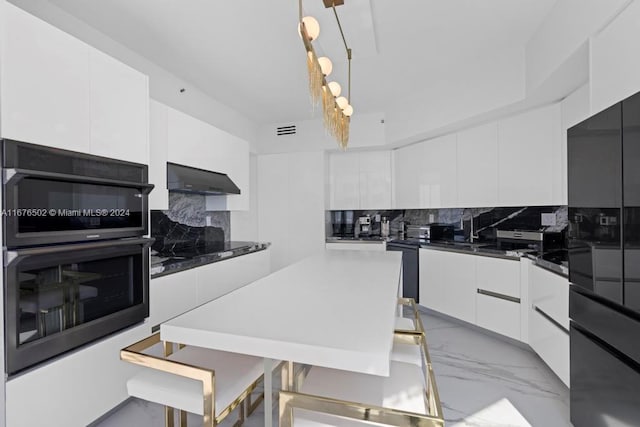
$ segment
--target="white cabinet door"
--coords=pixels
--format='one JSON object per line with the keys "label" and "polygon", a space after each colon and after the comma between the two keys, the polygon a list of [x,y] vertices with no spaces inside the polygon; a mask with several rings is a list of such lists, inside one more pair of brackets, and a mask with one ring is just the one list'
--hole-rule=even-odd
{"label": "white cabinet door", "polygon": [[563,277],[537,266],[533,265],[529,268],[530,297],[532,309],[537,308],[543,312],[561,325],[567,330],[569,330],[569,282],[567,278]]}
{"label": "white cabinet door", "polygon": [[415,209],[429,206],[429,193],[425,194],[421,193],[421,187],[419,182],[420,166],[425,164],[420,162],[423,158],[423,147],[420,143],[397,149],[394,154],[394,177],[393,182],[395,190],[395,208],[400,209]]}
{"label": "white cabinet door", "polygon": [[420,189],[419,190],[421,200],[425,200],[428,193],[428,205],[422,207],[437,208],[445,208],[457,206],[457,170],[456,160],[457,152],[456,134],[450,134],[424,142],[422,156],[418,159],[419,171],[418,176]]}
{"label": "white cabinet door", "polygon": [[152,279],[150,282],[150,310],[149,323],[152,327],[193,308],[197,305],[196,290],[196,270],[192,269]]}
{"label": "white cabinet door", "polygon": [[554,324],[537,311],[532,310],[530,315],[529,328],[529,343],[532,348],[558,376],[567,386],[570,386],[570,344],[568,332]]}
{"label": "white cabinet door", "polygon": [[498,129],[497,122],[492,122],[481,126],[459,132],[457,136],[457,185],[458,197],[457,206],[464,207],[496,206],[498,202]]}
{"label": "white cabinet door", "polygon": [[476,285],[477,289],[476,302],[476,325],[515,339],[521,339],[521,310],[520,297],[521,293],[520,286],[520,259],[512,260],[480,256],[476,256]]}
{"label": "white cabinet door", "polygon": [[287,193],[289,198],[288,211],[284,214],[287,239],[287,263],[289,264],[323,251],[325,246],[324,181],[324,155],[320,152],[312,152],[308,153],[292,153],[288,155],[288,180]]}
{"label": "white cabinet door", "polygon": [[376,151],[374,152],[364,152],[358,153],[359,157],[359,209],[387,209],[391,208],[392,177],[391,174],[391,156],[390,151]]}
{"label": "white cabinet door", "polygon": [[541,108],[499,121],[498,126],[498,140],[499,206],[548,205],[560,202],[561,193],[554,197],[554,188],[559,188],[561,179],[561,137],[560,132],[561,124],[559,104]]}
{"label": "white cabinet door", "polygon": [[150,118],[150,147],[149,170],[149,182],[156,186],[149,195],[149,208],[159,210],[168,210],[168,194],[167,185],[166,166],[168,154],[167,115],[168,111],[167,106],[151,99],[149,104],[150,108],[149,114]]}
{"label": "white cabinet door", "polygon": [[288,181],[289,177],[288,167],[289,155],[285,154],[258,155],[257,162],[257,170],[258,182],[257,195],[259,211],[258,220],[259,241],[271,242],[271,271],[275,271],[287,265],[287,235],[289,228],[287,213],[289,209]]}
{"label": "white cabinet door", "polygon": [[126,381],[140,371],[141,367],[120,360],[119,353],[121,349],[142,339],[150,334],[150,324],[146,323],[117,333],[89,345],[77,351],[73,351],[22,374],[6,382],[6,426],[34,426],[46,424],[53,426],[82,426],[91,425],[97,418],[111,410],[128,398],[126,387]]}
{"label": "white cabinet door", "polygon": [[210,162],[209,149],[207,134],[207,129],[204,123],[190,116],[172,108],[168,108],[168,161],[184,165],[205,169]]}
{"label": "white cabinet door", "polygon": [[531,302],[529,309],[529,343],[532,348],[568,387],[569,385],[569,366],[570,362],[569,347],[569,284],[568,279],[548,271],[538,266],[532,265],[529,270],[529,291]]}
{"label": "white cabinet door", "polygon": [[235,290],[263,277],[267,276],[270,272],[270,249],[263,250],[205,265],[194,269],[196,273],[196,297],[198,305],[212,300]]}
{"label": "white cabinet door", "polygon": [[325,239],[324,182],[325,159],[324,152],[298,153],[263,155],[258,156],[258,201],[259,211],[258,222],[259,240],[271,242],[271,272],[280,269],[298,260],[324,250]]}
{"label": "white cabinet door", "polygon": [[360,208],[360,187],[359,158],[358,153],[345,153],[342,152],[330,154],[329,159],[330,183],[330,210],[352,210]]}
{"label": "white cabinet door", "polygon": [[2,59],[1,98],[2,137],[82,152],[89,152],[90,139],[89,47],[73,37],[16,7],[8,3],[4,7],[4,46]]}
{"label": "white cabinet door", "polygon": [[366,243],[345,243],[333,242],[329,242],[325,244],[326,249],[337,250],[349,250],[372,251],[386,251],[386,242]]}
{"label": "white cabinet door", "polygon": [[505,259],[481,256],[476,256],[476,263],[477,273],[476,280],[477,288],[516,298],[520,297],[520,259]]}
{"label": "white cabinet door", "polygon": [[520,303],[478,293],[476,299],[476,324],[481,327],[485,328],[497,333],[519,340],[521,339],[521,333],[520,329],[521,321],[520,317],[521,311]]}
{"label": "white cabinet door", "polygon": [[149,125],[148,110],[149,106],[148,85],[148,77],[111,57],[94,49],[90,49],[89,59],[91,124],[91,153],[104,156],[145,164],[149,163],[149,150],[148,139]]}
{"label": "white cabinet door", "polygon": [[420,304],[443,313],[471,323],[475,323],[476,315],[476,296],[475,279],[476,273],[475,256],[428,249],[419,249],[419,280]]}

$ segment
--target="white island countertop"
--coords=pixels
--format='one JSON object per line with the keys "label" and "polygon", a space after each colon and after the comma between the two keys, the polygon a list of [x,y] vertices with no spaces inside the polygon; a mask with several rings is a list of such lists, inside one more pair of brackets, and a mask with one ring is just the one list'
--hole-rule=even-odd
{"label": "white island countertop", "polygon": [[161,339],[168,341],[257,356],[269,359],[286,360],[314,365],[384,376],[389,375],[389,360],[393,342],[394,321],[402,267],[401,252],[346,251],[328,251],[296,263],[244,287],[177,317],[161,325]]}

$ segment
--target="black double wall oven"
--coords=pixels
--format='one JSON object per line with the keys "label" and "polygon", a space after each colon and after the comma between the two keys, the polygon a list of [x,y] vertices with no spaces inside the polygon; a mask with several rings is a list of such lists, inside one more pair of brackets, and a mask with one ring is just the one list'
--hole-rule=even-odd
{"label": "black double wall oven", "polygon": [[111,159],[4,139],[2,143],[4,280],[4,297],[6,373],[12,375],[46,360],[143,321],[149,314],[149,246],[153,240],[145,237],[148,233],[148,194],[153,187],[148,181],[147,165]]}
{"label": "black double wall oven", "polygon": [[636,94],[569,129],[568,138],[569,230],[568,234],[570,282],[570,369],[571,421],[575,427],[640,426],[640,94]]}

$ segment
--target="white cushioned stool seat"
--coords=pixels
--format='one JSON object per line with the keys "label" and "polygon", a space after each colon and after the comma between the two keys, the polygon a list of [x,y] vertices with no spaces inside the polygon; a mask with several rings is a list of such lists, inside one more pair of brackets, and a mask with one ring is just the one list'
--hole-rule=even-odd
{"label": "white cushioned stool seat", "polygon": [[[263,370],[263,359],[247,355],[204,349],[197,347],[188,346],[172,354],[168,359],[215,371],[215,399],[216,417],[245,390],[261,377]],[[172,407],[200,415],[204,413],[202,382],[177,375],[149,368],[144,368],[127,382],[127,389],[130,396]]]}
{"label": "white cushioned stool seat", "polygon": [[402,343],[397,343],[396,341],[393,345],[391,356],[391,360],[400,362],[413,364],[419,367],[423,366],[422,365],[422,355],[421,350],[419,345]]}
{"label": "white cushioned stool seat", "polygon": [[[325,368],[312,367],[300,390],[301,393],[361,403],[423,414],[426,414],[424,375],[420,367],[412,364],[392,361],[390,367],[391,371],[389,377],[383,377]],[[294,409],[294,427],[343,426],[363,426],[364,422],[306,410]]]}
{"label": "white cushioned stool seat", "polygon": [[395,329],[398,330],[416,330],[416,328],[414,320],[412,319],[407,318],[403,317],[396,317],[395,320]]}

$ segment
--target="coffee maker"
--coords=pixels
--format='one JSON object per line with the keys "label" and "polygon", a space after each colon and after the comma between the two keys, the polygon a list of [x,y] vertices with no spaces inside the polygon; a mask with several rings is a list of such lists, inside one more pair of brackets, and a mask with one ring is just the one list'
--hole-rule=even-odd
{"label": "coffee maker", "polygon": [[371,218],[368,214],[367,216],[360,216],[357,221],[355,225],[355,229],[354,234],[356,238],[360,237],[369,237],[371,233]]}

